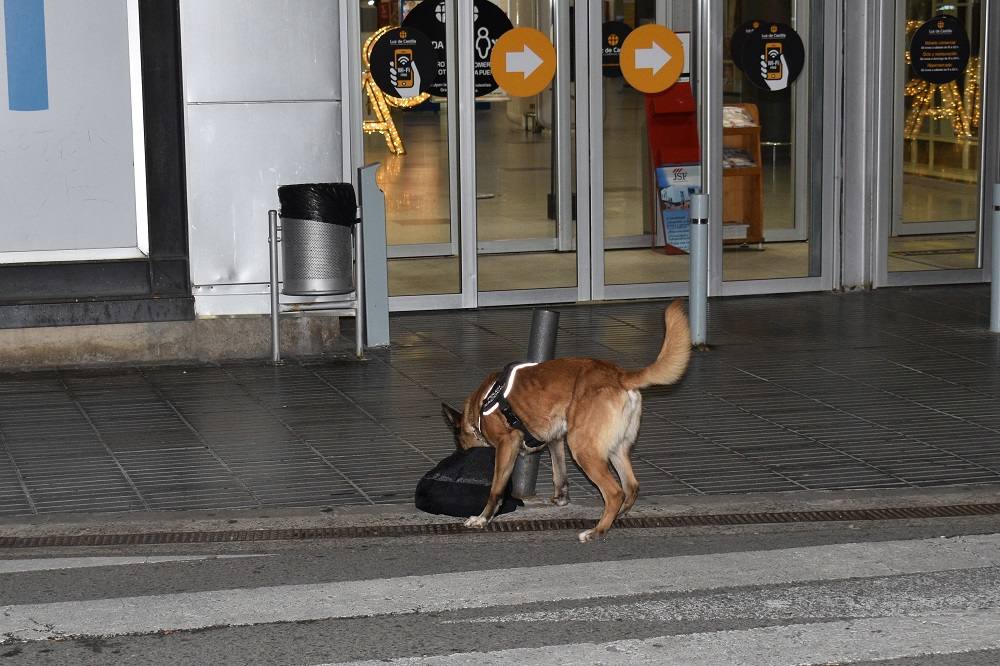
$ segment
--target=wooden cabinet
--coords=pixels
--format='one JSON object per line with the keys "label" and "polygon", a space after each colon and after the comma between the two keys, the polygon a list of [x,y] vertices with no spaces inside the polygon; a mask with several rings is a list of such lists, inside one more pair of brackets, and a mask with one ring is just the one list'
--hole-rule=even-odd
{"label": "wooden cabinet", "polygon": [[[723,242],[728,245],[759,244],[763,241],[762,179],[759,112],[755,104],[741,103],[726,106],[741,107],[755,124],[751,127],[723,127]],[[744,156],[753,165],[739,166],[726,166],[727,162],[740,162]]]}

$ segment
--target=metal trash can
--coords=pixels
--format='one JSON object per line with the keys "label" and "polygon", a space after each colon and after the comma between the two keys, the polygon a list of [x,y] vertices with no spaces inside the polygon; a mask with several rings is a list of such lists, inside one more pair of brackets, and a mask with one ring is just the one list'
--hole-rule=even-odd
{"label": "metal trash can", "polygon": [[352,236],[353,226],[358,223],[355,191],[351,183],[313,183],[279,186],[278,193],[281,209],[283,280],[282,292],[288,295],[311,296],[343,294],[354,291],[353,249]]}

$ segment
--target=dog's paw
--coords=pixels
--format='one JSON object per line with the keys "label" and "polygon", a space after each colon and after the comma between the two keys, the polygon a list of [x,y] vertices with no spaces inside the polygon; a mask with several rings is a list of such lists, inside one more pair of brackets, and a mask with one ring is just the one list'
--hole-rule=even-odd
{"label": "dog's paw", "polygon": [[481,529],[485,527],[488,521],[481,516],[474,516],[469,518],[464,522],[464,526],[468,528],[476,528]]}
{"label": "dog's paw", "polygon": [[568,505],[570,502],[568,495],[562,495],[560,496],[553,496],[550,500],[551,503],[555,505],[560,507]]}
{"label": "dog's paw", "polygon": [[578,538],[581,543],[584,543],[596,541],[600,541],[606,543],[608,539],[606,532],[600,532],[595,528],[593,529],[589,529],[579,533]]}

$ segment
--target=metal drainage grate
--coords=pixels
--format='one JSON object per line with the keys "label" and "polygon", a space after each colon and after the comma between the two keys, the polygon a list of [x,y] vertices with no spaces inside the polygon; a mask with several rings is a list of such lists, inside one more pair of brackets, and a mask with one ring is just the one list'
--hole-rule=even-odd
{"label": "metal drainage grate", "polygon": [[[159,532],[124,534],[99,534],[10,537],[0,537],[0,548],[31,548],[65,546],[106,546],[244,542],[282,540],[308,540],[342,538],[366,538],[444,535],[480,532],[466,527],[459,520],[447,523],[379,526],[175,532]],[[995,515],[1000,513],[1000,503],[876,509],[858,509],[727,514],[682,515],[659,517],[627,517],[618,519],[614,527],[635,529],[792,523],[893,520]],[[486,532],[499,533],[589,529],[597,522],[589,519],[558,519],[500,520],[487,525]]]}

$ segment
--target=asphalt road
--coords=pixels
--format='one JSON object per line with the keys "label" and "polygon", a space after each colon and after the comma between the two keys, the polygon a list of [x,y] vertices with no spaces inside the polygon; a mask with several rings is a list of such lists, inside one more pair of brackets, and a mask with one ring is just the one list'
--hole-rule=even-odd
{"label": "asphalt road", "polygon": [[391,660],[401,663],[524,664],[787,664],[807,663],[1000,664],[1000,517],[900,522],[613,531],[605,543],[579,544],[574,531],[368,540],[357,539],[122,548],[62,548],[0,551],[0,664],[318,664]]}

